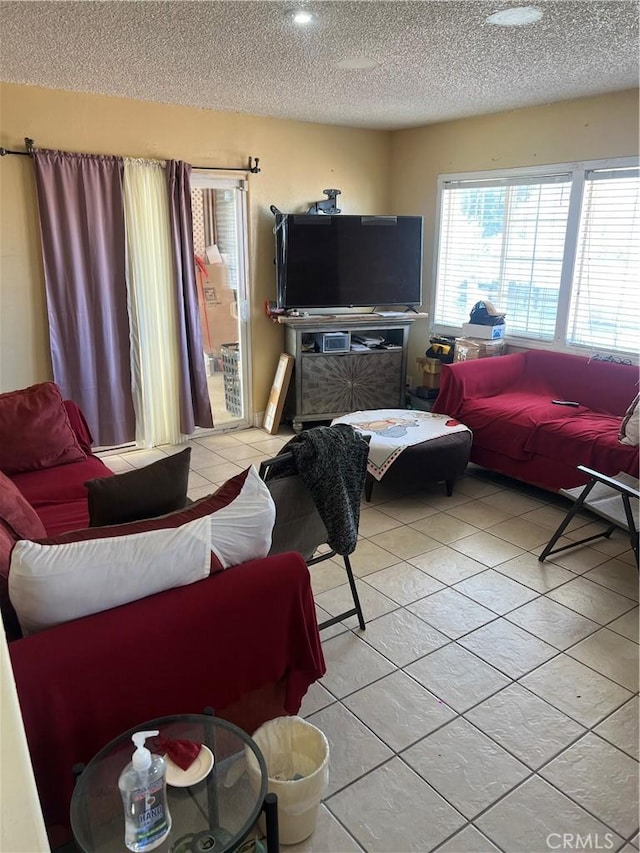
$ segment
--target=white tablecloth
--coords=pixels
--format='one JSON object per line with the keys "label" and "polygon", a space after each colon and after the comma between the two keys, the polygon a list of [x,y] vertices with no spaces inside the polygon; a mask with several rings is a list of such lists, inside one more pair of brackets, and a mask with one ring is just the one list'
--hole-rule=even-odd
{"label": "white tablecloth", "polygon": [[378,409],[351,413],[332,420],[332,424],[341,423],[351,424],[354,428],[365,435],[371,435],[369,447],[368,470],[375,479],[379,481],[405,448],[417,444],[457,432],[468,431],[468,427],[444,414],[439,414],[414,410],[388,409]]}

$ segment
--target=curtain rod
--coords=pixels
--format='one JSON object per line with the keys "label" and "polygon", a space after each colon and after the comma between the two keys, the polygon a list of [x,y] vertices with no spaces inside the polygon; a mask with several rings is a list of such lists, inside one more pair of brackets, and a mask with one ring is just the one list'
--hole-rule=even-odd
{"label": "curtain rod", "polygon": [[30,138],[25,137],[24,139],[26,151],[16,151],[0,147],[0,156],[4,156],[9,154],[23,156],[32,156],[34,152],[34,140]]}
{"label": "curtain rod", "polygon": [[[201,170],[220,171],[238,171],[249,172],[255,174],[260,173],[259,158],[254,158],[250,156],[247,167],[228,167],[206,166],[192,166],[193,169]],[[25,151],[17,151],[0,147],[0,156],[3,157],[7,155],[32,156],[35,150],[34,141],[33,139],[25,137]]]}
{"label": "curtain rod", "polygon": [[259,158],[255,158],[249,157],[248,167],[234,167],[200,166],[193,165],[191,169],[200,170],[208,170],[231,171],[241,171],[256,174],[261,172],[259,165]]}

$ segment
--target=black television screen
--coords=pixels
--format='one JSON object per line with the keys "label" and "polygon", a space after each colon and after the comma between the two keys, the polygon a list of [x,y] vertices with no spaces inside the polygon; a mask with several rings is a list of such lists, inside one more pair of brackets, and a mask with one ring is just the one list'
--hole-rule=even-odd
{"label": "black television screen", "polygon": [[336,308],[375,306],[418,306],[422,300],[422,267],[423,221],[421,216],[385,216],[280,214],[276,215],[277,302],[280,309]]}

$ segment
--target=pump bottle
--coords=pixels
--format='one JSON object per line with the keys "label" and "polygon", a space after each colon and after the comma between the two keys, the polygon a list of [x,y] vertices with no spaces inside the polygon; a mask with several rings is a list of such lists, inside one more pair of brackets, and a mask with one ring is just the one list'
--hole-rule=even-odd
{"label": "pump bottle", "polygon": [[166,772],[166,762],[163,756],[153,754],[144,746],[146,738],[159,734],[158,730],[138,732],[132,735],[132,740],[136,746],[131,762],[125,767],[119,778],[118,784],[124,806],[125,826],[125,846],[135,853],[141,853],[157,848],[165,839],[171,830],[171,819],[167,805],[165,776]]}

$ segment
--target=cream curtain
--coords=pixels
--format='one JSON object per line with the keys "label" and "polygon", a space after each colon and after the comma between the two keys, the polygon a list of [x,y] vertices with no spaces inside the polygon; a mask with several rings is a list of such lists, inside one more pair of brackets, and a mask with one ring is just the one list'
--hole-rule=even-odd
{"label": "cream curtain", "polygon": [[125,222],[127,239],[127,285],[130,320],[132,381],[136,422],[136,444],[145,447],[177,443],[183,439],[180,429],[177,311],[173,271],[168,192],[164,162],[125,159],[123,186]]}

